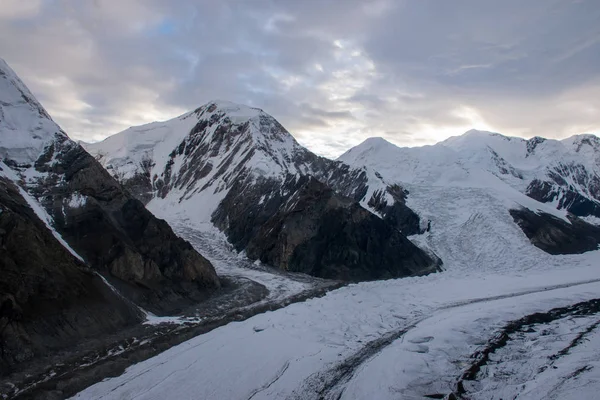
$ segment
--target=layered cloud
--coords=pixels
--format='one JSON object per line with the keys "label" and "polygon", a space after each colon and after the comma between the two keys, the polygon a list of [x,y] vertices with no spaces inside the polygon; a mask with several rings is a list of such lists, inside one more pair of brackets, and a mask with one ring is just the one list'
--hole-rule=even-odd
{"label": "layered cloud", "polygon": [[98,140],[130,126],[173,117],[213,99],[225,99],[260,107],[280,120],[302,143],[319,153],[333,157],[370,136],[382,136],[400,145],[430,144],[473,127],[526,137],[537,135],[561,138],[575,133],[600,131],[600,6],[596,0],[509,0],[501,2],[474,0],[438,1],[434,0],[224,1],[98,0],[94,1],[56,0],[23,1],[5,0],[0,11],[0,52],[72,137],[89,141]]}

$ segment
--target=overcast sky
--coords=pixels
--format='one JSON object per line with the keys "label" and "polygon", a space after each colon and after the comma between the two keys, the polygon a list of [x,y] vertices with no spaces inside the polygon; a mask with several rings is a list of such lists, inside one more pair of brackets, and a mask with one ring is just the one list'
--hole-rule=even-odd
{"label": "overcast sky", "polygon": [[600,132],[600,0],[230,0],[0,0],[0,56],[12,66],[56,120],[72,138],[94,142],[133,125],[172,118],[216,98],[259,107],[278,119],[300,142],[319,154],[334,157],[370,136],[381,136],[399,145],[413,146],[433,143],[475,127],[521,137],[541,136],[560,138],[583,132]]}

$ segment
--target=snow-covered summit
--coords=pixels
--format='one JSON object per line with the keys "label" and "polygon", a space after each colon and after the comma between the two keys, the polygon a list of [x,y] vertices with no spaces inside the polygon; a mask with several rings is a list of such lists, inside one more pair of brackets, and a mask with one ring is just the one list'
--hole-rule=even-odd
{"label": "snow-covered summit", "polygon": [[562,140],[546,139],[539,137],[528,139],[506,136],[496,133],[472,130],[460,136],[450,138],[435,145],[418,147],[399,147],[379,138],[369,139],[345,153],[338,159],[355,167],[366,166],[377,171],[388,184],[397,183],[409,191],[406,205],[431,222],[431,233],[420,238],[448,263],[474,267],[487,264],[499,265],[499,259],[510,263],[514,253],[522,254],[520,263],[535,265],[541,254],[531,248],[529,242],[510,214],[510,210],[526,209],[552,215],[568,223],[567,213],[572,213],[591,221],[600,215],[600,185],[597,137],[592,135],[580,135]]}
{"label": "snow-covered summit", "polygon": [[[100,142],[83,145],[93,155],[110,171],[121,179],[129,179],[135,176],[146,161],[152,160],[152,172],[158,176],[162,174],[167,163],[172,163],[171,174],[178,175],[179,170],[194,148],[202,148],[207,157],[206,163],[216,168],[224,163],[231,163],[233,153],[242,158],[244,163],[250,165],[257,174],[278,174],[285,168],[273,168],[267,165],[268,158],[273,157],[277,159],[275,166],[287,167],[294,151],[298,151],[301,147],[290,134],[273,118],[259,109],[221,100],[209,102],[193,111],[164,122],[156,122],[127,129]],[[181,146],[181,152],[176,151]]]}
{"label": "snow-covered summit", "polygon": [[[242,227],[258,215],[265,215],[262,222],[292,204],[291,200],[304,183],[317,179],[325,189],[331,189],[381,216],[395,207],[395,223],[405,229],[419,231],[419,218],[401,204],[394,206],[395,202],[402,202],[403,195],[400,188],[391,188],[370,168],[352,168],[346,164],[319,157],[300,145],[288,131],[273,117],[259,109],[222,101],[213,101],[172,120],[130,128],[99,143],[86,145],[87,150],[99,160],[111,174],[124,184],[136,197],[147,203],[147,207],[156,214],[168,220],[184,220],[199,224],[213,223],[226,231],[235,225]],[[257,228],[248,226],[249,231]]]}
{"label": "snow-covered summit", "polygon": [[227,100],[216,99],[206,103],[205,106],[209,108],[216,107],[215,110],[226,113],[231,117],[236,118],[245,119],[249,119],[253,118],[257,116],[261,113],[264,113],[262,109],[257,108],[237,103],[232,102]]}
{"label": "snow-covered summit", "polygon": [[[547,139],[540,137],[528,139],[505,136],[498,133],[471,130],[462,135],[449,138],[432,146],[412,147],[399,147],[380,138],[370,138],[345,153],[338,159],[353,165],[366,165],[381,171],[394,170],[395,178],[403,182],[428,184],[453,185],[460,181],[462,185],[478,187],[492,185],[497,179],[525,193],[528,186],[533,180],[546,178],[550,172],[559,168],[567,175],[571,174],[566,169],[585,170],[589,178],[600,175],[600,138],[589,134],[573,136],[563,140]],[[495,176],[491,181],[487,178],[481,179],[483,173]],[[583,178],[572,177],[574,186]],[[582,190],[585,194],[590,194],[588,189]]]}
{"label": "snow-covered summit", "polygon": [[6,159],[21,164],[31,163],[36,160],[47,143],[57,135],[67,136],[51,118],[39,102],[5,61],[0,58],[0,159]]}
{"label": "snow-covered summit", "polygon": [[[152,123],[127,129],[98,143],[84,145],[87,150],[100,161],[109,172],[123,183],[139,198],[146,202],[152,200],[151,209],[162,215],[166,212],[173,212],[175,203],[178,212],[191,215],[204,222],[208,221],[220,202],[236,182],[247,179],[272,178],[284,181],[288,174],[297,175],[308,173],[309,163],[305,160],[307,151],[271,116],[259,109],[217,99],[169,121]],[[191,202],[182,201],[194,198]]]}

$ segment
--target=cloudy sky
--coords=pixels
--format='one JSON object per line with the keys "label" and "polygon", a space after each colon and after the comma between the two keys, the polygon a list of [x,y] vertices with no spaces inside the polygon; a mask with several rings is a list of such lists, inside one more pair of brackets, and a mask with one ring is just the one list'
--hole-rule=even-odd
{"label": "cloudy sky", "polygon": [[260,107],[280,121],[299,141],[317,153],[333,157],[370,136],[381,136],[397,144],[409,146],[431,144],[474,127],[527,138],[535,135],[559,138],[582,132],[600,132],[600,0],[172,0],[2,0],[0,8],[0,53],[38,97],[54,118],[73,138],[95,141],[133,125],[171,118],[216,98]]}

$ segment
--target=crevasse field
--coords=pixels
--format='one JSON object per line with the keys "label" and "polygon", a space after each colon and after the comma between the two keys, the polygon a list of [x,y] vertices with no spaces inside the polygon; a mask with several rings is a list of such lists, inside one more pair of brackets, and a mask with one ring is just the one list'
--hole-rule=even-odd
{"label": "crevasse field", "polygon": [[[598,296],[600,285],[597,270],[598,251],[576,256],[547,256],[532,246],[527,246],[528,254],[512,254],[511,259],[499,259],[497,265],[482,265],[468,269],[446,264],[446,271],[428,276],[357,284],[329,292],[326,296],[258,315],[243,322],[234,322],[181,344],[153,358],[132,366],[121,376],[98,383],[74,397],[80,399],[162,399],[167,398],[228,399],[318,398],[347,399],[380,399],[421,398],[428,395],[446,395],[456,390],[456,383],[472,361],[471,356],[486,345],[509,322],[531,314],[590,300]],[[593,317],[566,317],[539,326],[547,342],[536,341],[534,332],[527,338],[517,338],[494,355],[495,366],[486,365],[469,391],[469,398],[512,398],[518,394],[527,399],[564,398],[592,398],[599,378],[592,351],[599,338]],[[551,368],[539,373],[539,367],[584,332],[586,340],[555,361]],[[270,288],[279,287],[279,296],[299,291],[298,282],[290,281],[287,289],[282,277],[272,281]],[[253,279],[259,278],[253,270],[227,270],[228,263],[217,264],[220,273],[251,274]],[[179,224],[179,233],[193,240],[193,229]],[[201,251],[206,241],[195,241]],[[530,260],[538,256],[536,267]],[[541,385],[548,390],[531,389]],[[211,227],[198,227],[205,232]],[[217,239],[210,246],[219,246]]]}

